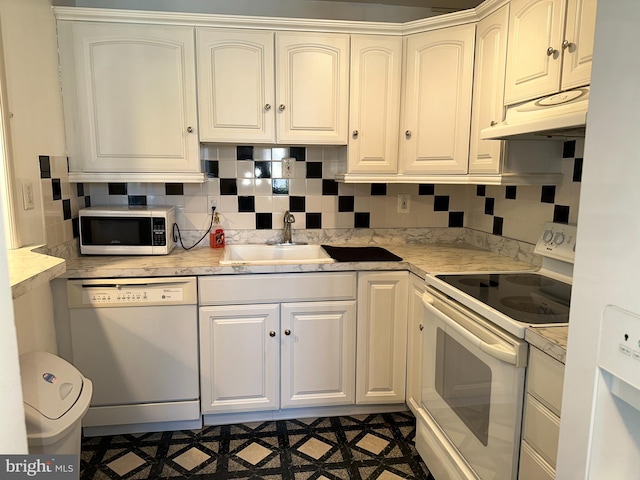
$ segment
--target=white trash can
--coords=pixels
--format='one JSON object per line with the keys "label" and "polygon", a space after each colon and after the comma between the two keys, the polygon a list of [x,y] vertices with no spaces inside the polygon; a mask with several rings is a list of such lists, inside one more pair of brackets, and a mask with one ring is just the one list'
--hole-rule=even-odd
{"label": "white trash can", "polygon": [[92,382],[81,374],[75,367],[59,357],[43,351],[31,351],[20,356],[20,363],[29,450],[29,454],[81,454],[81,422],[89,407],[92,395]]}

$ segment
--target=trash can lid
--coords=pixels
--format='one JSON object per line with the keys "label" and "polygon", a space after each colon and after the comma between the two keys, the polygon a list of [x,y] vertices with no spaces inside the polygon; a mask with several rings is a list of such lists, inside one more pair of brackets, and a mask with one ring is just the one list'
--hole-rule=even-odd
{"label": "trash can lid", "polygon": [[83,376],[76,368],[64,360],[52,354],[41,351],[31,351],[20,356],[20,363],[24,403],[29,405],[44,416],[52,420],[59,419],[74,405],[81,393],[83,382]]}

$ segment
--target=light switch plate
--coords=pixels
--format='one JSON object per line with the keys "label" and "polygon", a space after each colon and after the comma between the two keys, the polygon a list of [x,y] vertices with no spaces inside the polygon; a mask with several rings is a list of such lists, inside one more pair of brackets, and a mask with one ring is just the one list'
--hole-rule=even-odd
{"label": "light switch plate", "polygon": [[34,209],[34,197],[33,182],[30,180],[22,180],[22,190],[23,204],[24,210],[30,210]]}

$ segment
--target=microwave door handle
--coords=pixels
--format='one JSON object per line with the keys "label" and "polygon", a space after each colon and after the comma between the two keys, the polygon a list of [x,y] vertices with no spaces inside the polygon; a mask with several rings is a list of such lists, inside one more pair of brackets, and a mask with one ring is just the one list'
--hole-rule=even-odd
{"label": "microwave door handle", "polygon": [[433,298],[426,294],[422,294],[422,300],[426,308],[433,311],[448,327],[455,331],[479,349],[492,357],[504,362],[515,365],[517,364],[517,353],[502,345],[496,345],[487,343],[453,320],[435,307]]}

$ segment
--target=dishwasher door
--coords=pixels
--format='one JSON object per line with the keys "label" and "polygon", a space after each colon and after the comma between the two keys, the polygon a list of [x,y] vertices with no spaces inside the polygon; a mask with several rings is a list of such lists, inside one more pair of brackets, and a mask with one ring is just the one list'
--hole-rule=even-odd
{"label": "dishwasher door", "polygon": [[196,277],[174,278],[70,280],[67,287],[69,306],[73,364],[94,383],[94,394],[84,426],[94,426],[189,420],[199,419],[199,368]]}

